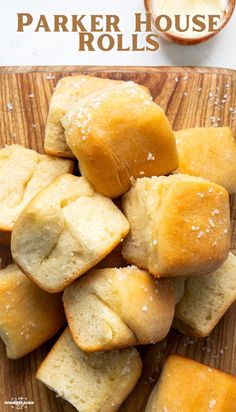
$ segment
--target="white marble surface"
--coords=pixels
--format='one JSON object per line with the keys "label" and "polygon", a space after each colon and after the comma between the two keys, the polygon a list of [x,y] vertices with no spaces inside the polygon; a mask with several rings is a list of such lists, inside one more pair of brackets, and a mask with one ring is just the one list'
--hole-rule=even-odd
{"label": "white marble surface", "polygon": [[50,16],[54,14],[118,14],[121,19],[121,27],[128,43],[132,31],[135,12],[144,12],[143,0],[98,0],[53,0],[42,2],[42,0],[1,0],[0,11],[0,66],[21,65],[118,65],[140,65],[149,66],[172,65],[189,65],[225,67],[236,69],[236,54],[235,50],[236,34],[236,11],[230,22],[223,32],[208,42],[202,45],[187,47],[175,45],[162,40],[160,48],[157,52],[119,52],[115,51],[107,52],[78,52],[78,39],[76,33],[36,33],[29,29],[24,33],[16,33],[17,23],[16,13],[30,13],[35,16],[35,20],[41,13]]}

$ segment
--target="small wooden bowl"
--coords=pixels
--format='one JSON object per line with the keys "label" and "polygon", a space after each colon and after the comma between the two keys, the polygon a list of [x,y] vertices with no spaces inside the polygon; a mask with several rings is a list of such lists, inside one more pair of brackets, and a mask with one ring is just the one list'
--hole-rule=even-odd
{"label": "small wooden bowl", "polygon": [[[195,45],[206,41],[218,34],[227,24],[229,21],[232,15],[235,8],[236,2],[236,0],[228,0],[228,6],[224,16],[220,25],[216,31],[196,37],[185,37],[176,35],[169,32],[159,32],[159,35],[169,41],[172,42],[182,45]],[[152,6],[153,4],[153,0],[144,0],[145,8],[148,13],[152,13],[153,18],[154,20],[157,16],[154,11]]]}

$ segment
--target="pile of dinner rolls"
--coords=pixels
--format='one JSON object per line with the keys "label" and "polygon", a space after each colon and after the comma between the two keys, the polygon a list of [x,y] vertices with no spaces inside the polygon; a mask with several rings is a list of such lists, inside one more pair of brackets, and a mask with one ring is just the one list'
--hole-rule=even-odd
{"label": "pile of dinner rolls", "polygon": [[[0,336],[5,343],[8,357],[14,359],[24,356],[38,347],[66,326],[64,331],[38,370],[37,378],[68,401],[80,412],[115,412],[135,386],[141,374],[142,362],[136,346],[157,343],[166,337],[172,326],[184,333],[199,337],[208,336],[224,314],[236,299],[236,257],[230,252],[231,232],[229,194],[236,193],[236,143],[230,128],[196,128],[174,132],[162,109],[155,103],[147,89],[132,82],[117,81],[87,76],[73,76],[60,79],[51,100],[45,134],[45,156],[16,144],[0,149],[0,244],[10,244],[14,263],[0,271]],[[236,396],[236,378],[215,370],[177,356],[168,359],[158,386],[154,389],[145,412],[171,412],[208,411],[207,407],[218,405],[216,411],[235,412]],[[185,378],[196,380],[195,388],[191,392]],[[73,174],[75,159],[79,162],[80,177]]]}

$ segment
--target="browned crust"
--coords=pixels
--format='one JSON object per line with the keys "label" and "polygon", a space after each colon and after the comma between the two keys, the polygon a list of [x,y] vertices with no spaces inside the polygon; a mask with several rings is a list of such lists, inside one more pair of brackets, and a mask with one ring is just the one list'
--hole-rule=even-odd
{"label": "browned crust", "polygon": [[8,359],[16,360],[21,358],[27,355],[48,341],[52,338],[63,328],[66,323],[66,319],[62,319],[65,318],[61,316],[62,322],[61,322],[62,324],[57,327],[52,333],[48,333],[46,337],[43,340],[43,341],[29,351],[29,349],[27,352],[27,350],[23,352],[18,356],[10,356],[8,353],[7,346],[6,349]]}

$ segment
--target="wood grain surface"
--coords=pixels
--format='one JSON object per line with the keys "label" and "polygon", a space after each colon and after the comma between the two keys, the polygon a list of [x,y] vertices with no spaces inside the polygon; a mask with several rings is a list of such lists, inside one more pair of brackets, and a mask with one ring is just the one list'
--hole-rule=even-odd
{"label": "wood grain surface", "polygon": [[[116,79],[132,80],[149,88],[156,102],[162,106],[175,130],[183,128],[198,126],[230,126],[235,132],[236,126],[236,72],[227,69],[161,67],[157,68],[99,68],[57,67],[0,68],[0,145],[19,143],[43,153],[44,132],[50,98],[58,79],[69,74],[83,73]],[[165,341],[159,344],[141,348],[144,366],[142,377],[133,392],[121,407],[119,412],[144,412],[147,399],[153,386],[157,380],[163,360],[170,353],[179,353],[225,371],[236,374],[236,306],[234,305],[227,313],[209,337],[205,339],[188,339],[173,329]],[[75,410],[71,405],[55,396],[55,393],[49,390],[35,379],[35,373],[40,363],[52,346],[54,339],[30,355],[18,361],[11,361],[6,358],[4,345],[0,342],[0,412],[13,410],[3,403],[15,397],[24,397],[34,402],[34,406],[28,406],[28,410],[38,412],[71,412]],[[232,250],[236,253],[236,199],[231,197],[231,214],[233,227],[232,236]],[[10,250],[3,246],[0,250],[1,266],[4,267],[11,261]]]}

